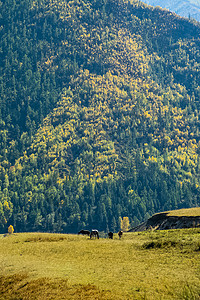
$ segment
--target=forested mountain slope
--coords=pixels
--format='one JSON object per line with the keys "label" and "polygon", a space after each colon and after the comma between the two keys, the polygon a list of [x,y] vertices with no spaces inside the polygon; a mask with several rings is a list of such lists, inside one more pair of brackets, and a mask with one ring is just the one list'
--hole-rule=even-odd
{"label": "forested mountain slope", "polygon": [[77,0],[71,1],[38,1],[8,0],[1,4],[0,29],[0,50],[2,58],[0,62],[0,120],[1,124],[0,141],[0,184],[1,188],[0,209],[0,224],[2,233],[11,222],[17,231],[29,231],[34,230],[75,232],[83,227],[115,231],[119,229],[121,217],[128,216],[133,227],[156,212],[178,208],[198,206],[200,201],[199,194],[199,156],[200,150],[199,135],[199,102],[200,88],[198,84],[200,75],[200,26],[194,22],[180,18],[166,10],[150,7],[137,1],[112,0],[102,1]]}
{"label": "forested mountain slope", "polygon": [[174,12],[183,17],[192,18],[197,19],[195,20],[200,21],[200,1],[198,0],[172,0],[164,0],[166,1],[160,0],[146,0],[142,1],[149,5],[158,6],[168,9],[173,12]]}

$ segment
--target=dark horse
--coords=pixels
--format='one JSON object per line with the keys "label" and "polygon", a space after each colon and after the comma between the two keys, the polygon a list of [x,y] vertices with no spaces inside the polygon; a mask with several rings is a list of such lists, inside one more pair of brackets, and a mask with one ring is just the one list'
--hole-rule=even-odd
{"label": "dark horse", "polygon": [[99,239],[99,235],[98,230],[92,230],[90,234],[90,239],[93,237],[97,238],[96,237]]}
{"label": "dark horse", "polygon": [[108,235],[109,239],[113,239],[113,232],[109,232]]}
{"label": "dark horse", "polygon": [[88,230],[83,230],[83,229],[79,231],[78,234],[87,235],[89,236],[90,235],[90,231]]}
{"label": "dark horse", "polygon": [[119,231],[118,234],[120,240],[123,234],[123,231]]}

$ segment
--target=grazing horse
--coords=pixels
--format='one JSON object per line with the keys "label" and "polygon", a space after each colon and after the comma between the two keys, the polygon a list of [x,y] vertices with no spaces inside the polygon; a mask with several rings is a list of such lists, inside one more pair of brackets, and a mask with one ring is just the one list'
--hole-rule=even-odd
{"label": "grazing horse", "polygon": [[119,231],[118,234],[120,240],[123,234],[123,231]]}
{"label": "grazing horse", "polygon": [[90,239],[93,237],[97,238],[96,237],[99,239],[99,235],[98,230],[92,230],[90,234]]}
{"label": "grazing horse", "polygon": [[79,231],[78,234],[87,235],[89,236],[90,235],[90,231],[88,230],[83,230],[83,229]]}
{"label": "grazing horse", "polygon": [[109,239],[113,239],[113,232],[109,232],[108,235]]}

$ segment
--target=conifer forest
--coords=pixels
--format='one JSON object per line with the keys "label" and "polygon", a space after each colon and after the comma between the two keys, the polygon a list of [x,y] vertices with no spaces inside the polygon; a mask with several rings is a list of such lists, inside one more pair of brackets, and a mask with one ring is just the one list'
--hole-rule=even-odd
{"label": "conifer forest", "polygon": [[121,218],[128,217],[132,227],[147,219],[155,212],[200,206],[200,23],[177,15],[161,8],[154,8],[136,0],[0,0],[0,233],[7,232],[7,228],[12,224],[16,232],[33,231],[76,233],[81,229],[97,228],[101,231],[119,231]]}

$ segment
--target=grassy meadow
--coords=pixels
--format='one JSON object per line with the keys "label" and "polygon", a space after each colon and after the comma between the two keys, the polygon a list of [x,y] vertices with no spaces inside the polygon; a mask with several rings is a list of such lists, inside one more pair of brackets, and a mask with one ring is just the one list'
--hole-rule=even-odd
{"label": "grassy meadow", "polygon": [[168,216],[172,216],[185,217],[199,217],[200,215],[200,207],[195,207],[193,208],[181,209],[169,211],[166,212]]}
{"label": "grassy meadow", "polygon": [[183,229],[181,230],[157,231],[125,233],[120,241],[115,233],[113,240],[103,238],[91,240],[85,236],[66,234],[28,233],[16,233],[6,236],[0,235],[0,299],[96,299],[192,299],[200,299],[200,229]]}

